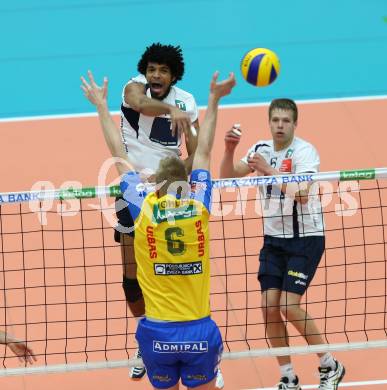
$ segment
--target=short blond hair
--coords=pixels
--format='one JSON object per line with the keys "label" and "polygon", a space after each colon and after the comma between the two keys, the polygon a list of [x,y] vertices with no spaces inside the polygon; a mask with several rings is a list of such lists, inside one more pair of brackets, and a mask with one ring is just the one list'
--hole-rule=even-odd
{"label": "short blond hair", "polygon": [[182,181],[187,182],[188,178],[186,169],[184,163],[179,159],[175,157],[167,157],[159,161],[159,166],[155,174],[156,185],[162,184],[162,186],[158,188],[159,194],[162,196],[167,194],[168,189],[173,183]]}

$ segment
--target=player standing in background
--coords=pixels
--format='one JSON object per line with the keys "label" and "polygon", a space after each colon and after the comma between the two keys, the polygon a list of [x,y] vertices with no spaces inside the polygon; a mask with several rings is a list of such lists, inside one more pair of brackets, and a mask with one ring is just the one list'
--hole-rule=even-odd
{"label": "player standing in background", "polygon": [[[289,346],[285,321],[290,321],[310,345],[326,344],[313,320],[300,305],[301,299],[312,280],[325,249],[324,227],[321,206],[311,193],[309,185],[302,189],[286,186],[269,185],[265,188],[260,187],[263,203],[264,233],[264,244],[259,257],[260,263],[258,277],[262,292],[262,307],[267,333],[271,346],[276,348]],[[234,151],[240,140],[240,130],[231,129],[225,136],[225,151],[221,166],[221,178],[241,177],[253,172],[259,175],[272,176],[290,173],[318,173],[320,161],[317,151],[310,143],[294,136],[298,118],[298,110],[295,102],[289,99],[276,99],[271,102],[269,109],[269,123],[272,139],[258,142],[249,149],[245,157],[234,164]],[[345,373],[343,365],[332,357],[331,353],[320,353],[320,384],[319,389],[328,390],[337,388]],[[276,358],[280,366],[281,379],[277,389],[288,390],[300,390],[299,379],[295,373],[289,356],[280,356]]]}

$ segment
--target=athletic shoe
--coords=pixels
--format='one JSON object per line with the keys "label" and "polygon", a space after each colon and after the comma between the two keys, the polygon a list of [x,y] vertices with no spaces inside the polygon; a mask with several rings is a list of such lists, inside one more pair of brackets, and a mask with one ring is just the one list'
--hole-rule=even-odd
{"label": "athletic shoe", "polygon": [[296,376],[295,380],[291,381],[290,381],[288,377],[282,377],[280,381],[277,385],[278,386],[278,390],[301,390],[301,388],[299,384],[299,380],[297,376]]}
{"label": "athletic shoe", "polygon": [[[146,368],[144,367],[131,367],[129,371],[129,378],[131,378],[133,380],[140,380],[146,373]],[[142,358],[142,357],[141,353],[139,349],[137,349],[134,355],[135,360],[136,359],[138,359]]]}
{"label": "athletic shoe", "polygon": [[338,386],[345,374],[345,369],[343,365],[339,362],[335,360],[336,364],[336,369],[334,370],[330,367],[319,367],[320,379],[320,384],[318,389],[323,390],[337,390]]}
{"label": "athletic shoe", "polygon": [[216,379],[215,388],[218,389],[223,389],[224,385],[224,379],[222,374],[220,368],[218,368]]}

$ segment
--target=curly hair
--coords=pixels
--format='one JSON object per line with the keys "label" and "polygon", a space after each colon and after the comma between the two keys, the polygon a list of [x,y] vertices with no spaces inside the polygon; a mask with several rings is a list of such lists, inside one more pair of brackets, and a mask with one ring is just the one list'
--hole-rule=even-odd
{"label": "curly hair", "polygon": [[182,54],[182,50],[180,46],[164,45],[160,43],[155,43],[150,46],[148,46],[140,59],[137,68],[140,73],[144,75],[146,74],[146,70],[149,62],[153,62],[159,64],[163,64],[167,65],[170,69],[171,73],[175,79],[173,83],[174,85],[177,81],[181,80],[184,73],[184,62]]}

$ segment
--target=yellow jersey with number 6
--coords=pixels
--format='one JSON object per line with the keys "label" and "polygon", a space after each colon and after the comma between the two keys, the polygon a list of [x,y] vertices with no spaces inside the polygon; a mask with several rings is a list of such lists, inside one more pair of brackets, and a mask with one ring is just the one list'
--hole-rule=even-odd
{"label": "yellow jersey with number 6", "polygon": [[208,229],[211,198],[211,180],[209,172],[205,170],[194,170],[191,175],[191,194],[179,200],[171,194],[158,198],[155,192],[147,193],[136,174],[127,174],[121,184],[121,188],[135,223],[135,231],[134,246],[137,265],[137,277],[143,293],[145,302],[145,315],[150,318],[167,321],[190,321],[210,316],[210,304],[209,300],[210,288],[209,233]]}

